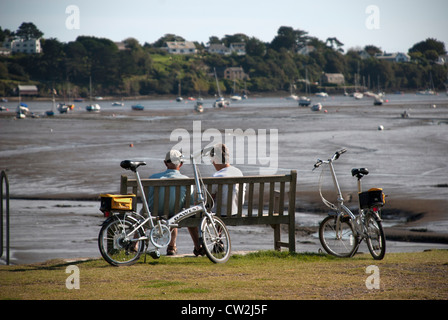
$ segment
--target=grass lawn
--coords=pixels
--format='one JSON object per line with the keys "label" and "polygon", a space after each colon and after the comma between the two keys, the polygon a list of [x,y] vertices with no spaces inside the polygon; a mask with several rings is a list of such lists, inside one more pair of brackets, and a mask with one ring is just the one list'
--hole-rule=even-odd
{"label": "grass lawn", "polygon": [[[358,255],[350,259],[341,259],[322,254],[303,253],[293,254],[286,252],[263,251],[241,255],[233,255],[226,264],[214,264],[205,257],[163,257],[155,261],[148,256],[146,263],[141,259],[137,264],[127,267],[112,267],[102,259],[73,262],[54,260],[39,264],[12,266],[0,266],[0,300],[137,300],[141,299],[164,300],[279,300],[325,299],[362,300],[431,299],[448,300],[448,250],[433,250],[424,252],[387,254],[382,261],[374,261],[369,254]],[[71,286],[77,282],[69,281],[77,275],[70,269],[76,265],[79,277],[79,289],[67,289],[67,282]],[[376,266],[374,274],[368,266]],[[371,287],[379,284],[379,288]]]}

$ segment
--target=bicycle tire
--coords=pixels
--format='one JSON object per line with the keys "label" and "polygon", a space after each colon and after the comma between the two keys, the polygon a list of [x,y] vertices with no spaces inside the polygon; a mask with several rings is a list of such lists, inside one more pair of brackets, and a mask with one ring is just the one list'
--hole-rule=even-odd
{"label": "bicycle tire", "polygon": [[[231,245],[230,236],[227,228],[223,221],[220,218],[213,216],[213,225],[212,222],[206,215],[201,222],[202,239],[202,244],[204,249],[207,256],[212,262],[217,263],[225,263],[229,259],[231,251]],[[213,226],[214,223],[215,229]]]}
{"label": "bicycle tire", "polygon": [[386,243],[384,231],[382,226],[382,222],[377,220],[374,215],[368,213],[365,218],[365,224],[367,232],[366,240],[368,249],[372,256],[376,260],[381,260],[384,258],[386,251]]}
{"label": "bicycle tire", "polygon": [[125,217],[111,219],[102,226],[99,234],[98,241],[99,249],[102,256],[108,263],[114,266],[128,266],[137,262],[144,249],[144,241],[141,240],[137,241],[132,241],[145,235],[141,229],[137,230],[131,240],[126,239],[126,234],[133,230],[135,221]]}
{"label": "bicycle tire", "polygon": [[340,232],[341,236],[338,236],[336,229],[337,216],[328,216],[320,223],[319,230],[319,238],[322,246],[327,253],[334,256],[339,257],[351,257],[355,254],[358,249],[358,238],[355,234],[352,225],[347,221],[341,221],[340,224],[341,231]]}

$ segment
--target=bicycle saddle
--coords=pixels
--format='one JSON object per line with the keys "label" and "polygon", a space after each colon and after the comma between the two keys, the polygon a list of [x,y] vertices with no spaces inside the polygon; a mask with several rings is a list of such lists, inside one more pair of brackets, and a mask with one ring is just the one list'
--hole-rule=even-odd
{"label": "bicycle saddle", "polygon": [[368,175],[369,172],[367,168],[355,168],[351,170],[352,176],[356,176],[359,179],[366,175]]}
{"label": "bicycle saddle", "polygon": [[146,162],[141,161],[137,161],[125,160],[121,162],[120,165],[123,169],[130,170],[134,172],[135,172],[138,167],[146,165]]}

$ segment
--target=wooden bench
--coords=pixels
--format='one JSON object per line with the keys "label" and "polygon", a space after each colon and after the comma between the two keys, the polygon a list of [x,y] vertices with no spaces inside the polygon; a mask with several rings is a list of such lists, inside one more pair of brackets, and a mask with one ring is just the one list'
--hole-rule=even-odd
{"label": "wooden bench", "polygon": [[[282,175],[258,176],[230,177],[204,177],[203,181],[207,189],[211,193],[212,185],[217,185],[218,191],[214,200],[217,204],[216,215],[220,217],[227,226],[256,225],[271,225],[274,230],[274,249],[279,251],[283,247],[287,247],[290,252],[295,252],[295,200],[297,172],[293,169],[290,174]],[[164,215],[168,214],[170,187],[175,187],[176,200],[179,196],[181,186],[186,186],[188,195],[195,187],[194,179],[140,179],[146,194],[149,186],[154,187],[154,200],[159,199],[158,195],[161,188],[166,188],[164,194],[167,195],[163,204],[154,201],[154,212],[158,211],[159,206],[163,206]],[[242,192],[239,192],[238,211],[235,215],[222,216],[220,208],[222,201],[222,190],[224,185],[231,186],[238,183],[241,191],[244,183],[246,188],[245,199],[242,198]],[[125,175],[121,175],[120,194],[132,193],[137,195],[140,201],[141,198],[137,191],[137,183],[135,179],[131,179]],[[194,227],[199,225],[199,217],[183,220],[179,227]],[[288,235],[288,242],[281,242],[281,225],[287,225]],[[188,208],[193,204],[188,196],[184,208]],[[182,210],[176,201],[175,213]],[[231,194],[233,188],[228,186],[227,191]],[[230,202],[227,206],[229,212],[231,207]]]}

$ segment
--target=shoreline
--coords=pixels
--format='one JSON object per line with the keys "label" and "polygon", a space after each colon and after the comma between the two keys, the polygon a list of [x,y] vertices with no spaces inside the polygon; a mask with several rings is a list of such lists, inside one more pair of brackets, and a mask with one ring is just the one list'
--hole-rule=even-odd
{"label": "shoreline", "polygon": [[[91,100],[99,103],[102,101],[112,102],[110,101],[121,101],[146,100],[150,101],[157,100],[175,100],[178,96],[175,94],[152,94],[150,95],[118,96],[103,96],[99,99],[95,98]],[[274,92],[254,92],[250,94],[250,98],[287,98],[291,92],[287,91],[276,91]],[[22,102],[51,102],[53,98],[50,96],[43,96],[40,95],[36,96],[24,96],[21,98]],[[394,92],[386,93],[385,96],[390,97],[408,94],[412,95],[423,96],[418,94],[419,90],[400,90],[398,93]],[[336,96],[344,97],[344,88],[334,90],[330,90],[329,97]],[[7,102],[19,102],[19,96],[6,96],[1,98],[7,99]],[[89,97],[84,98],[80,97],[81,101],[72,101],[67,103],[85,103],[90,101]],[[206,99],[214,99],[218,96],[210,94],[201,95],[201,98]],[[67,100],[63,97],[55,97],[56,102],[64,102]],[[448,96],[448,94],[442,91],[437,93],[433,96]],[[310,97],[314,97],[317,98],[316,94],[320,92],[310,93]],[[188,96],[197,99],[196,95],[184,95],[186,100]],[[298,96],[302,95],[299,91],[295,94]],[[232,94],[227,94],[224,96],[229,96]]]}
{"label": "shoreline", "polygon": [[[382,217],[386,223],[390,219],[401,218],[402,222],[390,227],[384,227],[387,240],[407,242],[448,244],[448,229],[444,232],[431,231],[421,225],[433,223],[444,219],[446,205],[446,201],[442,200],[429,200],[431,205],[428,205],[428,200],[420,199],[398,199],[396,198],[390,201],[386,200],[386,203],[382,210]],[[311,192],[302,192],[298,191],[296,198],[296,213],[313,214],[320,214],[324,215],[331,210],[321,202],[318,194]],[[50,195],[11,196],[10,200],[40,201],[44,200],[53,201],[86,201],[99,204],[99,195],[85,194],[56,194]],[[296,226],[296,231],[299,235],[308,235],[316,231],[318,227],[304,227]],[[353,202],[349,201],[347,205],[350,207],[358,205],[356,201]]]}

